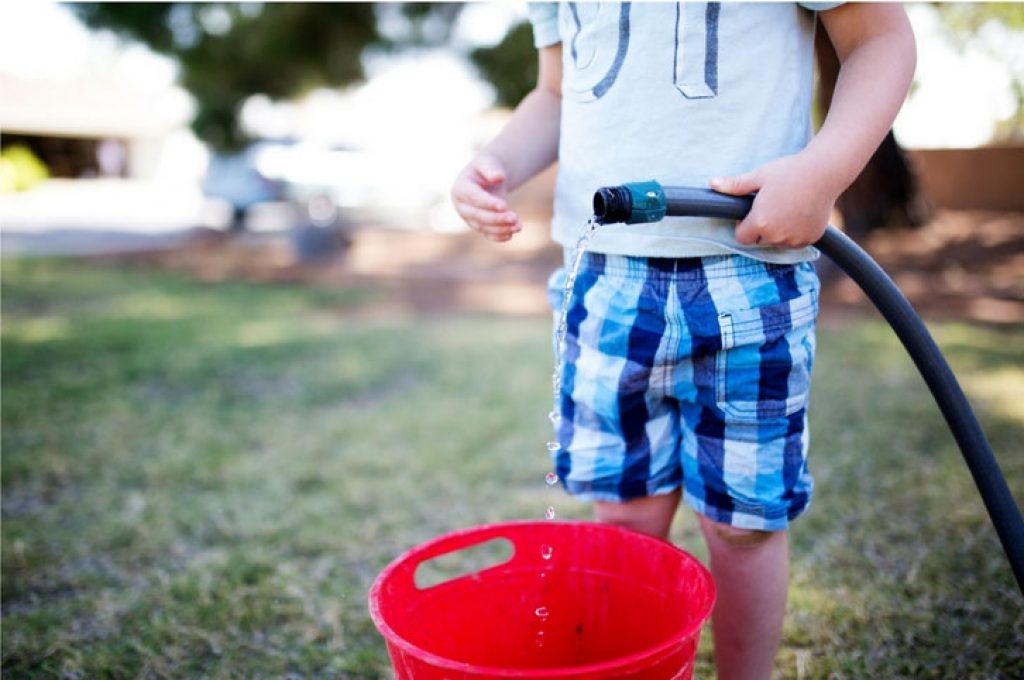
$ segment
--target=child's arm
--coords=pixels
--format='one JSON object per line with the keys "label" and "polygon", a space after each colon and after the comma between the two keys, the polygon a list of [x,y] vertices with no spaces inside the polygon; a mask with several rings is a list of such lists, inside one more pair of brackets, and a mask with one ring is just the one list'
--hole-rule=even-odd
{"label": "child's arm", "polygon": [[507,194],[554,162],[557,157],[561,108],[561,44],[539,49],[539,76],[536,88],[523,99],[502,131],[460,172],[453,185],[451,193],[455,209],[469,226],[495,241],[506,241],[523,228],[519,218],[508,206],[506,199]]}
{"label": "child's arm", "polygon": [[909,89],[916,62],[914,38],[903,8],[897,4],[872,4],[850,3],[818,14],[839,56],[841,65],[831,106],[821,129],[802,152],[776,160],[737,177],[711,179],[710,186],[719,192],[740,195],[758,191],[751,213],[737,227],[735,236],[738,243],[798,247],[810,245],[819,239],[827,225],[834,202],[860,173],[889,129]]}

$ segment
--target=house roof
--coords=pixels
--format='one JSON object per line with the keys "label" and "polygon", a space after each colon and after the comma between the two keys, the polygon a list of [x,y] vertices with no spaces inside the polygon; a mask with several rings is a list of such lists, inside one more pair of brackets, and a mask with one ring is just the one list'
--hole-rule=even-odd
{"label": "house roof", "polygon": [[180,88],[164,86],[145,88],[106,78],[79,78],[64,80],[24,79],[0,72],[0,132],[55,136],[137,138],[161,137],[187,124],[192,112],[192,101]]}

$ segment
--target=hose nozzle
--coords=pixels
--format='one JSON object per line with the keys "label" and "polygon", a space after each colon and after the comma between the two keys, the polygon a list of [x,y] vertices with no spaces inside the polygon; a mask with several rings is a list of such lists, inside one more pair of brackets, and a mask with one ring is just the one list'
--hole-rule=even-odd
{"label": "hose nozzle", "polygon": [[621,223],[631,224],[657,222],[667,216],[707,217],[738,220],[743,219],[751,208],[753,196],[734,196],[718,193],[709,189],[689,187],[663,187],[654,180],[599,188],[593,196],[593,211],[596,222],[600,224]]}
{"label": "hose nozzle", "polygon": [[603,187],[596,191],[593,198],[593,211],[596,222],[600,224],[619,223],[635,224],[659,221],[665,217],[667,204],[664,191],[659,183],[653,180],[646,182],[636,182],[617,186]]}

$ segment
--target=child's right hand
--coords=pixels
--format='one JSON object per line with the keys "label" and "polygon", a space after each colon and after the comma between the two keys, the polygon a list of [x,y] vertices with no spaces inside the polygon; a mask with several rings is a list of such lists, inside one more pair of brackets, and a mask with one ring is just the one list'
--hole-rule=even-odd
{"label": "child's right hand", "polygon": [[517,214],[509,209],[506,197],[508,192],[506,172],[500,161],[495,156],[482,152],[460,172],[452,186],[451,196],[455,209],[470,227],[492,240],[500,242],[507,241],[523,228]]}

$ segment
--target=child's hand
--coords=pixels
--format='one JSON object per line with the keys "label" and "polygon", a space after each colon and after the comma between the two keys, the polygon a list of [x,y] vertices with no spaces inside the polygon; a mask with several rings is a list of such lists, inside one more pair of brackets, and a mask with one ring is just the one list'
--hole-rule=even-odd
{"label": "child's hand", "polygon": [[478,231],[486,237],[499,242],[508,241],[516,233],[522,230],[522,225],[516,213],[510,210],[506,201],[507,189],[505,169],[497,158],[485,153],[479,155],[459,173],[453,185],[451,195],[455,209],[470,227]]}
{"label": "child's hand", "polygon": [[714,191],[734,195],[743,195],[758,192],[747,218],[738,223],[735,233],[736,241],[741,244],[801,248],[812,244],[821,238],[828,224],[838,192],[832,188],[821,168],[803,153],[781,158],[739,176],[712,179],[709,184]]}

